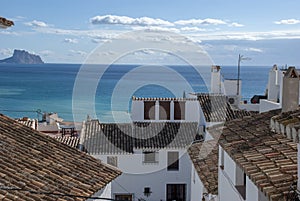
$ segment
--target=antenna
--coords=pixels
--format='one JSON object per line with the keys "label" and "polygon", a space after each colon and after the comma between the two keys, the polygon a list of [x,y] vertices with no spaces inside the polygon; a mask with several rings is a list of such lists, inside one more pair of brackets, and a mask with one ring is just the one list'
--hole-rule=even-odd
{"label": "antenna", "polygon": [[238,71],[237,86],[237,95],[239,95],[239,88],[240,82],[239,84],[240,76],[240,63],[244,60],[250,60],[252,59],[248,57],[244,57],[244,56],[239,54],[238,63]]}

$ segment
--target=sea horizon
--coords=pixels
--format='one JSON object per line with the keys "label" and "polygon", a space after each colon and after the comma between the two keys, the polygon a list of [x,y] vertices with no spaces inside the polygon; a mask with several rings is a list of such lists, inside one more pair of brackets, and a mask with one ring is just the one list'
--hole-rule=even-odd
{"label": "sea horizon", "polygon": [[[26,116],[32,118],[42,118],[36,111],[56,113],[66,121],[73,121],[72,102],[74,83],[77,75],[82,64],[67,64],[63,63],[57,64],[48,63],[31,65],[31,64],[2,64],[0,66],[0,112],[13,118],[20,118]],[[117,84],[121,79],[124,83],[124,86],[132,86],[138,81],[142,81],[146,78],[149,80],[156,78],[160,73],[153,72],[135,73],[133,77],[122,80],[125,75],[129,73],[134,69],[136,65],[117,64],[113,64],[105,73],[100,82],[95,95],[95,106],[96,116],[93,118],[97,118],[104,122],[110,122],[114,121],[112,111],[117,115],[129,115],[131,100],[125,99],[121,99],[112,106],[112,95]],[[249,101],[252,96],[258,94],[264,94],[265,92],[269,71],[272,66],[241,66],[242,92],[243,100]],[[179,91],[174,94],[161,86],[149,85],[140,87],[130,97],[134,96],[139,97],[182,97],[183,91]],[[169,65],[178,73],[185,77],[195,92],[202,92],[207,93],[209,87],[200,82],[192,69],[182,65]],[[221,66],[223,75],[225,79],[237,79],[237,66]],[[179,88],[180,83],[171,77],[166,80]],[[94,64],[97,66],[108,66],[103,64]],[[122,72],[118,67],[122,66]],[[187,94],[191,91],[185,91]]]}

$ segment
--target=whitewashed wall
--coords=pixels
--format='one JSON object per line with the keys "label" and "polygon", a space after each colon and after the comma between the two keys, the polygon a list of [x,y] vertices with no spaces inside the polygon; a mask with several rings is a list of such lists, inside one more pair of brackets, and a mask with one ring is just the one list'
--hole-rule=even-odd
{"label": "whitewashed wall", "polygon": [[297,160],[298,166],[298,182],[297,187],[299,191],[300,189],[300,145],[298,142],[297,144],[298,152],[297,156],[298,156]]}
{"label": "whitewashed wall", "polygon": [[[224,80],[225,95],[237,95],[237,80]],[[241,79],[239,82],[239,93],[241,96],[242,81]]]}
{"label": "whitewashed wall", "polygon": [[[224,152],[220,145],[219,148],[219,165],[218,178],[218,182],[219,200],[222,201],[239,201],[243,200],[239,193],[236,189],[235,187],[236,175],[236,167],[235,163],[225,151]],[[224,171],[220,168],[222,158],[223,158],[224,164]],[[223,152],[223,157],[222,155]]]}
{"label": "whitewashed wall", "polygon": [[261,113],[276,109],[280,109],[281,108],[281,104],[279,103],[267,100],[260,100],[259,108],[259,112]]}
{"label": "whitewashed wall", "polygon": [[192,164],[191,179],[191,201],[201,201],[202,199],[204,190],[205,190],[203,185],[195,169]]}
{"label": "whitewashed wall", "polygon": [[249,111],[259,111],[259,105],[261,104],[254,104],[248,103],[250,104],[239,104],[239,109]]}
{"label": "whitewashed wall", "polygon": [[[191,200],[191,175],[192,165],[190,159],[188,155],[184,149],[180,150],[179,151],[179,171],[167,171],[167,151],[177,151],[179,150],[168,150],[164,149],[159,151],[159,164],[144,164],[143,159],[142,150],[135,150],[135,154],[122,155],[118,155],[118,167],[123,173],[116,179],[112,183],[111,189],[112,197],[114,197],[114,194],[126,194],[131,193],[137,198],[142,198],[148,201],[155,201],[159,200],[166,201],[166,184],[186,184],[186,200]],[[152,192],[152,193],[149,197],[145,197],[143,193],[145,187],[150,187]],[[107,155],[95,155],[93,156],[107,163]],[[115,155],[109,155],[112,156],[117,156]]]}
{"label": "whitewashed wall", "polygon": [[276,102],[277,102],[277,100],[279,96],[279,85],[278,80],[279,82],[278,75],[279,77],[278,72],[279,74],[278,70],[274,70],[273,68],[269,71],[268,86],[268,100],[270,100]]}
{"label": "whitewashed wall", "polygon": [[214,70],[213,72],[212,70],[211,77],[211,93],[220,93],[222,92],[222,88],[221,83],[222,83],[220,70],[218,71]]}
{"label": "whitewashed wall", "polygon": [[223,147],[219,146],[219,166],[224,164],[224,170],[223,170],[219,167],[218,176],[219,176],[218,180],[219,184],[218,186],[219,196],[219,200],[222,201],[239,201],[243,200],[248,201],[265,201],[269,200],[267,198],[257,187],[250,179],[247,175],[246,178],[246,196],[244,200],[242,196],[241,196],[239,192],[236,190],[235,185],[239,185],[239,184],[243,183],[243,179],[237,177],[239,169],[237,165],[230,157],[222,148]]}

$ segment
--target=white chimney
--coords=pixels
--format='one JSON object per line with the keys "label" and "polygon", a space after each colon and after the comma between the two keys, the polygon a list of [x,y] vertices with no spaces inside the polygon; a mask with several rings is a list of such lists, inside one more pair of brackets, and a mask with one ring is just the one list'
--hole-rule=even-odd
{"label": "white chimney", "polygon": [[279,83],[278,85],[279,80],[278,75],[278,68],[276,64],[275,64],[271,70],[269,72],[268,89],[268,100],[276,102],[279,98]]}
{"label": "white chimney", "polygon": [[221,67],[216,65],[213,65],[211,68],[211,93],[221,93],[221,75],[220,71]]}
{"label": "white chimney", "polygon": [[299,76],[297,70],[296,71],[295,67],[289,67],[284,76],[282,84],[283,84],[282,89],[282,112],[286,112],[295,110],[298,108],[299,104]]}

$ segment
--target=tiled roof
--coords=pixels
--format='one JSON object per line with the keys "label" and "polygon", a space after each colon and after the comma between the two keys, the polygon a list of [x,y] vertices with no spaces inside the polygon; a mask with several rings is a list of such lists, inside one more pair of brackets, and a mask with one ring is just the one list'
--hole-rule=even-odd
{"label": "tiled roof", "polygon": [[217,195],[218,193],[218,146],[217,141],[213,140],[202,142],[201,142],[193,144],[189,147],[188,152],[191,159],[193,163],[195,169],[201,181],[209,194]]}
{"label": "tiled roof", "polygon": [[137,97],[133,96],[132,99],[132,100],[137,101],[197,101],[197,99],[195,98],[184,98],[180,97],[182,98],[174,97]]}
{"label": "tiled roof", "polygon": [[219,140],[219,143],[222,147],[230,156],[244,171],[259,189],[271,200],[284,200],[289,190],[291,184],[297,180],[297,144],[288,139],[281,134],[277,134],[271,131],[270,126],[270,118],[278,114],[280,110],[276,110],[256,115],[252,117],[244,117],[243,119],[239,119],[226,122]]}
{"label": "tiled roof", "polygon": [[[119,170],[103,163],[93,157],[61,143],[56,140],[42,134],[5,116],[0,115],[0,200],[76,200],[84,200],[83,198],[65,197],[61,197],[49,194],[37,194],[31,193],[28,191],[41,192],[45,192],[59,194],[70,194],[80,196],[90,196],[97,192],[112,180],[122,173]],[[21,189],[25,191],[9,190],[6,188],[12,188]]]}
{"label": "tiled roof", "polygon": [[205,118],[207,122],[222,122],[234,119],[241,118],[245,116],[248,116],[254,113],[243,110],[234,110],[229,104],[225,95],[218,94],[198,93],[197,96],[201,107]]}
{"label": "tiled roof", "polygon": [[274,132],[279,133],[285,136],[289,139],[291,139],[295,142],[299,142],[300,122],[300,109],[297,110],[283,113],[272,117],[270,122],[271,126],[271,128]]}
{"label": "tiled roof", "polygon": [[32,119],[25,117],[17,119],[16,120],[16,121],[31,128],[35,130],[37,130],[38,123],[36,119]]}
{"label": "tiled roof", "polygon": [[171,148],[183,148],[191,144],[196,137],[198,129],[198,124],[195,122],[155,122],[148,123],[136,122],[132,124],[130,123],[117,124],[105,123],[101,123],[97,120],[86,121],[81,134],[81,142],[90,154],[111,153],[133,153],[133,149],[159,149],[168,147]]}
{"label": "tiled roof", "polygon": [[58,137],[54,137],[54,139],[55,139],[62,143],[74,148],[78,148],[79,144],[79,139],[78,137],[62,136],[64,137],[59,136]]}

